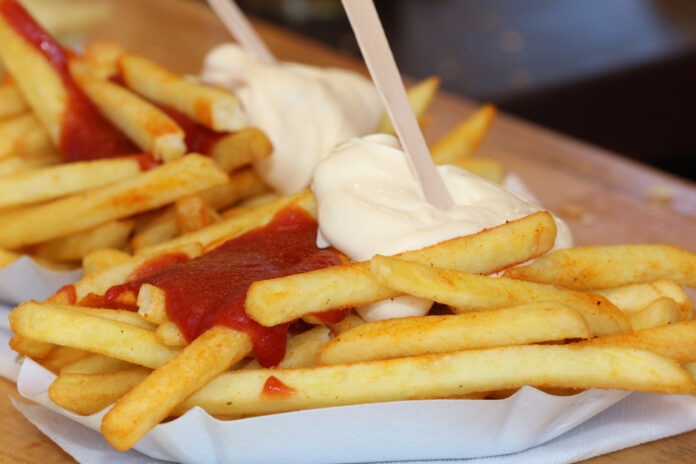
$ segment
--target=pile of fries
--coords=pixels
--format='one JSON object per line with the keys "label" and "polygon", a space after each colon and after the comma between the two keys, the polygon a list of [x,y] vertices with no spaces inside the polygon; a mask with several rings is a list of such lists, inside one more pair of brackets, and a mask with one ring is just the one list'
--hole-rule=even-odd
{"label": "pile of fries", "polygon": [[[72,80],[103,115],[143,152],[155,158],[154,167],[143,172],[140,158],[123,157],[67,162],[60,148],[66,110],[65,81],[40,52],[26,43],[0,15],[0,58],[7,71],[0,89],[0,266],[25,253],[56,266],[82,264],[84,278],[43,302],[27,301],[10,314],[13,349],[58,374],[49,391],[52,402],[75,413],[89,415],[111,407],[102,422],[102,435],[118,450],[129,450],[156,425],[198,406],[214,416],[230,420],[279,412],[363,403],[432,398],[501,399],[526,384],[560,395],[593,388],[684,394],[696,393],[696,329],[692,303],[682,287],[696,287],[696,255],[667,245],[594,246],[552,251],[557,229],[550,213],[541,212],[474,234],[394,256],[376,256],[368,262],[352,262],[255,282],[249,288],[244,301],[245,314],[256,323],[269,328],[291,323],[285,356],[276,367],[261,367],[248,333],[219,324],[190,341],[168,315],[167,294],[156,286],[144,284],[123,306],[134,310],[93,307],[113,287],[143,275],[142,269],[175,253],[193,261],[233,239],[263,227],[288,208],[297,208],[316,218],[316,201],[310,190],[282,197],[267,191],[250,166],[273,151],[265,133],[246,125],[235,95],[177,76],[147,59],[111,43],[89,43],[82,55],[71,55],[67,65]],[[455,164],[498,182],[504,177],[500,164],[474,155],[495,117],[495,108],[486,104],[430,148],[436,164]],[[405,294],[430,299],[437,303],[427,316],[364,323],[352,308]],[[439,80],[427,79],[409,90],[413,105],[422,122]],[[208,154],[195,154],[189,123],[221,135]],[[169,108],[186,117],[186,125],[163,109]],[[341,311],[343,319],[321,317],[329,311]]]}

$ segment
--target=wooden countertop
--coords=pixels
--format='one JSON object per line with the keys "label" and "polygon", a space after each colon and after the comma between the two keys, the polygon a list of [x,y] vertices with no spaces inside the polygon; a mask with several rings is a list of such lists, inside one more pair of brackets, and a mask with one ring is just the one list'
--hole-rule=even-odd
{"label": "wooden countertop", "polygon": [[[563,213],[579,244],[638,243],[668,243],[696,252],[696,184],[666,174],[597,148],[503,114],[498,119],[482,150],[485,155],[502,160],[507,170],[517,173],[538,198],[551,210]],[[180,72],[198,72],[204,52],[216,44],[229,40],[229,36],[204,3],[190,0],[112,0],[113,13],[109,22],[97,31],[98,37],[111,38]],[[74,461],[28,422],[12,405],[9,396],[17,396],[14,384],[0,379],[0,462],[33,463],[69,463]],[[696,431],[590,459],[585,464],[644,463],[690,464],[696,455]],[[275,54],[282,59],[363,70],[360,63],[301,37],[258,22],[258,28]],[[426,136],[432,138],[445,132],[471,112],[476,103],[442,92],[433,106]]]}

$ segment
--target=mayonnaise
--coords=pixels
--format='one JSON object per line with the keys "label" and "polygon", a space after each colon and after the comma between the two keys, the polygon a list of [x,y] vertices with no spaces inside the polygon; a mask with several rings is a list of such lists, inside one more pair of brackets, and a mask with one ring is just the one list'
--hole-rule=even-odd
{"label": "mayonnaise", "polygon": [[[318,205],[319,236],[318,243],[322,246],[332,245],[357,262],[368,260],[376,254],[391,255],[410,250],[418,249],[455,237],[473,234],[543,209],[509,189],[451,165],[436,167],[455,201],[455,206],[444,210],[436,208],[426,201],[403,152],[394,137],[382,134],[352,139],[338,147],[316,167],[312,186]],[[408,297],[407,301],[399,299],[374,304],[358,309],[362,317],[369,320],[425,314],[429,310],[431,302]],[[555,217],[558,230],[554,248],[564,248],[573,245],[570,230],[564,222]]]}
{"label": "mayonnaise", "polygon": [[266,64],[255,61],[234,44],[225,44],[215,48],[207,55],[201,77],[203,81],[224,86],[234,91],[240,100],[250,124],[259,128],[268,136],[275,148],[272,156],[256,164],[255,168],[266,183],[279,192],[285,194],[295,193],[309,186],[315,166],[323,158],[338,144],[352,137],[368,134],[376,129],[383,110],[379,96],[371,81],[359,74],[332,68],[320,68],[288,63]]}

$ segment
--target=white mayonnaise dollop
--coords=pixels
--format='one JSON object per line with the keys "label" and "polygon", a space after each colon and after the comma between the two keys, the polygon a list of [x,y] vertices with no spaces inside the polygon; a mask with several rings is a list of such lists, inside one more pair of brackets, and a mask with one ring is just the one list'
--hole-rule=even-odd
{"label": "white mayonnaise dollop", "polygon": [[[509,189],[451,165],[436,167],[456,203],[449,209],[438,209],[426,201],[396,138],[381,134],[353,139],[339,146],[316,167],[312,187],[318,203],[319,246],[331,245],[356,261],[370,260],[375,254],[390,255],[427,246],[452,238],[472,234],[544,209]],[[358,310],[363,318],[371,320],[426,314],[432,302],[410,297],[371,304]],[[573,245],[570,230],[564,222],[556,218],[558,231],[554,248],[564,248]]]}
{"label": "white mayonnaise dollop", "polygon": [[370,80],[356,73],[333,68],[322,68],[290,63],[265,64],[255,61],[234,44],[224,44],[211,50],[206,57],[201,77],[203,81],[220,85],[233,90],[240,100],[250,124],[263,130],[272,142],[274,149],[272,156],[256,164],[256,168],[261,177],[273,188],[283,194],[295,193],[309,186],[315,166],[323,158],[338,144],[356,136],[364,135],[375,131],[383,110],[383,106],[375,88]]}

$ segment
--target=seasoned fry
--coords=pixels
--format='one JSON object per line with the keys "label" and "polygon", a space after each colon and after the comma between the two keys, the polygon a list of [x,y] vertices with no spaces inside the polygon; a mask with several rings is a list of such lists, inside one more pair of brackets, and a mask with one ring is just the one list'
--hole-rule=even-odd
{"label": "seasoned fry", "polygon": [[119,221],[109,221],[94,228],[71,235],[47,241],[30,248],[30,252],[34,256],[61,262],[79,261],[90,252],[101,249],[108,248],[125,249],[134,224],[132,220],[121,220]]}
{"label": "seasoned fry", "polygon": [[126,52],[119,56],[117,64],[120,76],[127,87],[153,101],[180,111],[199,123],[216,131],[235,131],[241,129],[247,125],[246,119],[237,99],[232,93],[187,80],[170,72],[157,64],[141,56]]}
{"label": "seasoned fry", "polygon": [[87,253],[82,260],[82,265],[83,275],[87,276],[122,263],[130,259],[130,255],[124,251],[107,248],[104,248]]}
{"label": "seasoned fry", "polygon": [[629,316],[629,321],[633,330],[641,330],[670,324],[681,320],[679,307],[675,301],[667,297],[660,297],[649,304],[641,310]]}
{"label": "seasoned fry", "polygon": [[553,284],[579,290],[591,290],[636,283],[653,281],[661,279],[672,280],[680,285],[696,287],[696,255],[685,250],[670,245],[615,245],[611,246],[595,246],[577,247],[555,251],[527,265],[508,270],[505,275],[512,278]]}
{"label": "seasoned fry", "polygon": [[479,108],[470,116],[449,132],[444,136],[437,140],[430,148],[431,155],[435,164],[454,164],[473,155],[486,137],[495,118],[497,111],[495,106],[491,104],[485,104]]}
{"label": "seasoned fry", "polygon": [[158,341],[153,331],[124,322],[116,321],[79,311],[73,306],[33,302],[26,302],[14,309],[10,315],[11,328],[16,333],[38,341],[56,344],[100,354],[152,368],[158,367],[175,355],[178,350],[165,346]]}
{"label": "seasoned fry", "polygon": [[317,364],[335,364],[457,351],[527,344],[540,342],[592,338],[592,332],[582,316],[568,307],[557,303],[539,302],[491,311],[452,315],[399,318],[361,324],[353,329],[340,334],[322,347],[317,357]]}
{"label": "seasoned fry", "polygon": [[118,450],[128,450],[153,427],[167,417],[174,408],[225,370],[246,356],[253,349],[248,335],[222,326],[217,326],[206,332],[181,351],[166,364],[149,375],[119,400],[103,418],[101,430],[106,440]]}
{"label": "seasoned fry", "polygon": [[225,182],[227,177],[210,159],[199,155],[188,155],[177,160],[158,167],[133,178],[124,180],[117,183],[65,198],[19,210],[0,212],[0,221],[5,225],[0,231],[0,246],[11,249],[33,244],[84,230],[110,220],[122,218],[167,204],[181,197]]}
{"label": "seasoned fry", "polygon": [[[238,417],[314,408],[373,402],[448,397],[476,392],[504,390],[529,385],[544,387],[621,389],[670,393],[694,393],[696,385],[690,375],[673,360],[648,351],[622,347],[608,346],[600,348],[572,345],[528,345],[449,353],[300,369],[244,370],[222,374],[175,411],[180,414],[195,406],[201,406],[211,414]],[[274,395],[265,387],[270,378],[284,387],[281,393]]]}
{"label": "seasoned fry", "polygon": [[634,331],[626,333],[593,338],[579,343],[580,345],[605,346],[614,346],[631,347],[648,350],[668,357],[675,360],[681,364],[696,362],[696,321],[688,320],[643,330]]}
{"label": "seasoned fry", "polygon": [[652,282],[623,285],[623,286],[591,290],[590,293],[604,296],[617,306],[621,310],[629,316],[642,310],[648,305],[659,298],[666,297],[674,301],[679,306],[679,314],[680,320],[694,319],[694,310],[693,305],[689,297],[681,286],[670,280],[658,280]]}
{"label": "seasoned fry", "polygon": [[23,173],[0,178],[0,208],[24,205],[53,199],[134,177],[142,172],[139,162],[134,158],[119,158],[113,159],[79,162],[31,170]]}
{"label": "seasoned fry", "polygon": [[235,216],[211,225],[202,230],[182,235],[171,240],[138,250],[138,255],[151,255],[189,243],[200,243],[207,247],[214,246],[215,243],[221,242],[242,234],[254,228],[262,226],[268,223],[278,211],[291,204],[295,204],[303,208],[312,214],[316,216],[316,202],[310,191],[304,191],[295,195],[284,196],[270,203],[248,211],[244,214]]}
{"label": "seasoned fry", "polygon": [[[369,261],[332,267],[253,283],[248,292],[245,305],[247,314],[262,325],[271,326],[296,319],[306,314],[333,309],[357,306],[397,296],[401,293],[379,283],[371,274]],[[552,247],[555,239],[556,227],[551,215],[545,212],[539,212],[475,234],[451,240],[426,248],[396,255],[402,259],[475,273],[492,273],[543,254]]]}
{"label": "seasoned fry", "polygon": [[134,365],[125,361],[98,354],[92,354],[66,365],[60,370],[60,374],[96,374],[116,371],[134,367]]}
{"label": "seasoned fry", "polygon": [[34,114],[30,113],[24,113],[0,121],[0,159],[5,160],[9,158],[47,152],[51,150],[51,143],[48,134],[42,126],[40,122]]}
{"label": "seasoned fry", "polygon": [[0,118],[6,118],[10,116],[14,116],[24,112],[29,111],[29,108],[14,82],[10,80],[5,80],[4,82],[0,82]]}
{"label": "seasoned fry", "polygon": [[170,161],[183,155],[186,151],[186,146],[184,142],[184,131],[174,120],[157,107],[128,90],[106,79],[101,78],[95,75],[83,61],[73,60],[70,66],[72,77],[80,87],[95,104],[101,113],[140,147],[144,152],[152,154],[157,160]]}
{"label": "seasoned fry", "polygon": [[146,377],[152,371],[143,367],[135,367],[127,369],[94,374],[76,373],[61,373],[51,385],[48,391],[50,399],[59,406],[77,414],[86,415],[94,414],[102,410],[116,401]]}
{"label": "seasoned fry", "polygon": [[183,233],[190,233],[201,229],[219,220],[219,217],[216,211],[208,205],[200,194],[179,199],[175,203],[175,207],[179,229]]}
{"label": "seasoned fry", "polygon": [[259,129],[252,127],[247,127],[233,133],[228,134],[216,142],[213,146],[210,154],[225,172],[231,172],[242,167],[268,157],[273,151],[273,147],[269,138]]}
{"label": "seasoned fry", "polygon": [[439,268],[378,255],[373,258],[370,264],[370,269],[374,277],[381,283],[400,292],[406,293],[440,302],[451,306],[455,312],[468,312],[503,308],[509,306],[540,301],[552,301],[566,305],[583,315],[594,335],[605,335],[630,331],[631,327],[625,315],[604,297],[572,291],[548,285],[522,281],[501,277],[487,277],[459,271]]}

